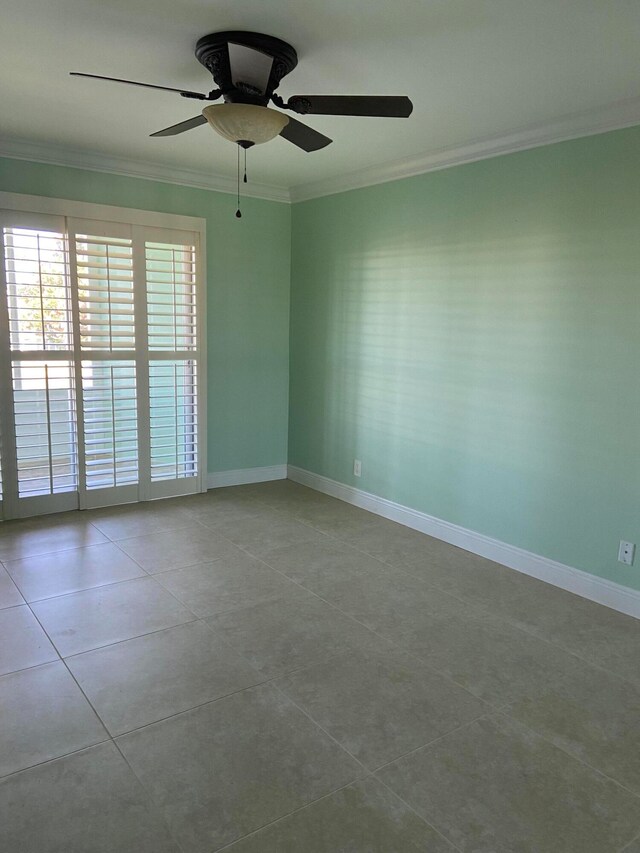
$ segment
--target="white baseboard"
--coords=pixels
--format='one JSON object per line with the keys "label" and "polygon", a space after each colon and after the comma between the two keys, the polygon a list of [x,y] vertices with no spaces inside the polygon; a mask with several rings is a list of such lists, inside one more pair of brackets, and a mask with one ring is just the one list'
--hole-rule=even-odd
{"label": "white baseboard", "polygon": [[295,466],[288,466],[288,478],[294,481],[424,533],[538,579],[633,617],[640,619],[640,592],[598,577],[579,569],[555,561],[391,501]]}
{"label": "white baseboard", "polygon": [[251,484],[287,478],[287,464],[253,468],[229,470],[209,473],[207,477],[207,488],[210,489],[228,486]]}

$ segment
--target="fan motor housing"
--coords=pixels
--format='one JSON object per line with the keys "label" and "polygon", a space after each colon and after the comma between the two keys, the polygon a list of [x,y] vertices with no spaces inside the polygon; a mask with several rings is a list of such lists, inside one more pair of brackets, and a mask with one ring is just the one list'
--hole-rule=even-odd
{"label": "fan motor housing", "polygon": [[[288,74],[297,66],[298,58],[295,49],[288,43],[278,38],[258,33],[243,31],[226,31],[207,35],[198,40],[195,50],[196,59],[211,73],[216,84],[221,91],[226,102],[245,103],[266,106],[282,78]],[[228,43],[241,45],[263,53],[273,58],[273,62],[267,86],[264,92],[260,92],[249,86],[238,86],[234,84],[230,65]]]}

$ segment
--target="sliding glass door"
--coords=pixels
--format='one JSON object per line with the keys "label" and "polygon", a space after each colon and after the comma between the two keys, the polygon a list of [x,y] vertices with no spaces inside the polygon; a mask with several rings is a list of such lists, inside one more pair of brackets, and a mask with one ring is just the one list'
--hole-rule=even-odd
{"label": "sliding glass door", "polygon": [[200,409],[204,365],[200,355],[200,296],[198,233],[123,223],[6,211],[0,214],[0,456],[3,517],[8,518],[79,507],[83,508],[190,493],[204,488],[201,446],[202,420]]}

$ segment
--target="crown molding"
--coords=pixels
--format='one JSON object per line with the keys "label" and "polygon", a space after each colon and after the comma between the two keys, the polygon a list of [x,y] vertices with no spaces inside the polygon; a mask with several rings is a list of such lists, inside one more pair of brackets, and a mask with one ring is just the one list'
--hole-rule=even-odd
{"label": "crown molding", "polygon": [[[297,185],[290,188],[252,182],[243,193],[251,197],[286,203],[294,203],[436,171],[516,152],[629,127],[640,124],[640,97],[619,101],[599,109],[570,114],[553,122],[525,127],[501,136],[473,140],[463,145],[429,152],[413,157],[389,162],[330,178]],[[16,139],[0,138],[0,155],[5,157],[125,176],[232,194],[236,192],[235,178],[99,154],[86,151]]]}
{"label": "crown molding", "polygon": [[475,140],[458,147],[443,149],[363,169],[332,178],[302,184],[291,188],[291,202],[294,203],[427,173],[498,156],[578,138],[585,137],[640,124],[640,97],[620,101],[600,109],[571,114],[550,123],[525,127],[502,136]]}
{"label": "crown molding", "polygon": [[[178,168],[154,163],[148,163],[58,146],[31,142],[27,140],[0,138],[0,156],[22,160],[81,169],[173,184],[231,194],[236,194],[236,179],[194,170]],[[251,182],[243,191],[243,195],[266,200],[290,203],[290,195],[287,188],[266,184]]]}

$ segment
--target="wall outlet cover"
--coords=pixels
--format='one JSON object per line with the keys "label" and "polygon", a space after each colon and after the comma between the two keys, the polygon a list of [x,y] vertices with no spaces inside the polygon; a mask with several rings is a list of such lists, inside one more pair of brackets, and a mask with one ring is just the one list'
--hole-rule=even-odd
{"label": "wall outlet cover", "polygon": [[618,557],[619,562],[629,566],[633,564],[635,553],[635,544],[621,539],[619,548]]}

